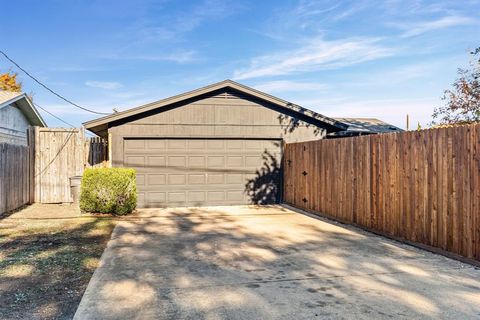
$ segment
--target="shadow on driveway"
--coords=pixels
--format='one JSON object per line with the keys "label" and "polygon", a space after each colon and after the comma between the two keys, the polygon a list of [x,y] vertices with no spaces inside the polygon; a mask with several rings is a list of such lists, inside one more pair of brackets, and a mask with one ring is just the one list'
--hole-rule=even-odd
{"label": "shadow on driveway", "polygon": [[296,213],[280,206],[240,206],[230,207],[163,209],[142,209],[136,220],[118,222],[100,265],[95,272],[76,313],[76,319],[310,319],[317,317],[357,319],[388,318],[434,318],[457,319],[478,318],[480,314],[480,271],[459,262],[367,233]]}

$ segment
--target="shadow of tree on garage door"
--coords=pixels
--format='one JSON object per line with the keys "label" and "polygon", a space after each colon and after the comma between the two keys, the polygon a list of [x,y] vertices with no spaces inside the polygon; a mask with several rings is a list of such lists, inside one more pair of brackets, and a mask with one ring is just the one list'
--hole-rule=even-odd
{"label": "shadow of tree on garage door", "polygon": [[281,162],[275,154],[273,154],[267,150],[265,150],[262,155],[263,164],[261,168],[257,169],[254,177],[248,180],[245,186],[245,192],[250,199],[251,203],[256,204],[274,204],[280,202],[282,193],[282,171]]}

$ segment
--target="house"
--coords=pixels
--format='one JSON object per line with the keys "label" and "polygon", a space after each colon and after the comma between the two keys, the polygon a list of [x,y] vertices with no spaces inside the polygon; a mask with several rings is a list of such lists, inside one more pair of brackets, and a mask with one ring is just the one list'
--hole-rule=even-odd
{"label": "house", "polygon": [[378,119],[372,118],[333,118],[336,120],[343,123],[348,125],[347,130],[339,132],[335,132],[328,135],[328,138],[347,137],[365,135],[385,133],[389,133],[402,132],[403,130],[395,126]]}
{"label": "house", "polygon": [[138,207],[227,205],[255,203],[264,204],[282,201],[282,143],[321,139],[331,134],[348,131],[349,126],[341,121],[327,117],[289,102],[229,80],[225,80],[202,88],[84,123],[85,128],[100,136],[109,139],[112,165],[130,167],[137,169]]}
{"label": "house", "polygon": [[35,126],[46,127],[47,125],[31,101],[25,93],[5,91],[0,91],[0,143],[3,142],[11,144],[27,145],[27,128],[30,126]]}

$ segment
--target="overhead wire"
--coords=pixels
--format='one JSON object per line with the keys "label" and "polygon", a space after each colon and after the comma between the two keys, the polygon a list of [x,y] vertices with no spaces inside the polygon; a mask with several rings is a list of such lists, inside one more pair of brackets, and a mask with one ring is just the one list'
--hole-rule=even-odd
{"label": "overhead wire", "polygon": [[[34,106],[42,110],[51,116],[65,124],[73,128],[76,128],[76,126],[75,126],[59,117],[60,116],[57,116],[51,112],[47,110],[41,106],[34,102],[31,102],[35,105]],[[85,133],[93,137],[95,137],[95,135],[87,131],[85,131]]]}
{"label": "overhead wire", "polygon": [[34,102],[32,102],[34,105],[35,106],[42,110],[51,116],[55,118],[65,124],[73,128],[77,127],[73,125],[64,120],[47,110],[36,103]]}
{"label": "overhead wire", "polygon": [[59,98],[72,105],[78,108],[91,113],[102,115],[108,115],[111,113],[107,113],[95,111],[81,106],[75,103],[56,92],[48,87],[22,67],[5,53],[1,50],[0,49],[0,54],[2,54],[6,59],[12,63],[20,70],[42,87]]}

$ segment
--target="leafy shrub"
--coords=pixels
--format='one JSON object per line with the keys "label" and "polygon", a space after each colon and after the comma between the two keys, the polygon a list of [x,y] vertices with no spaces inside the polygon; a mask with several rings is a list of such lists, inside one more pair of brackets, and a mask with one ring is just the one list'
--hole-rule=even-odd
{"label": "leafy shrub", "polygon": [[135,178],[135,170],[127,168],[93,168],[91,169],[86,169],[83,175],[81,184],[80,207],[81,211],[100,213],[112,213],[120,215],[124,215],[130,213],[135,209],[137,202],[137,194]]}

